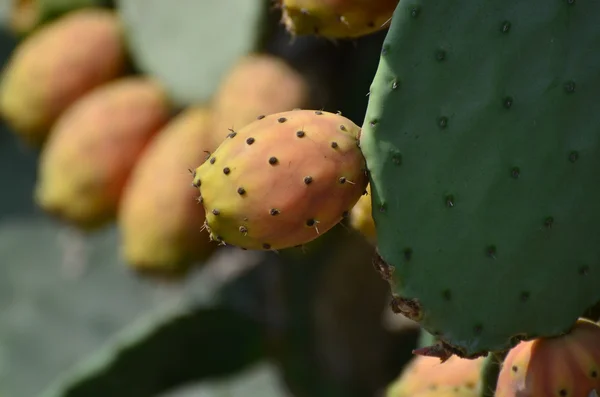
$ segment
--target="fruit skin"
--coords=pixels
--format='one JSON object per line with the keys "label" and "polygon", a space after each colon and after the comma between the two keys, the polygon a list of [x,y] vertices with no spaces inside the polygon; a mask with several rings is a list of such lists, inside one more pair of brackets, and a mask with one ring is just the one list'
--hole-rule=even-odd
{"label": "fruit skin", "polygon": [[380,260],[395,268],[391,282],[397,311],[419,322],[424,329],[439,337],[448,351],[463,357],[475,357],[490,351],[505,351],[521,340],[564,333],[585,310],[600,300],[600,246],[597,233],[600,222],[600,188],[597,171],[600,167],[600,114],[588,105],[596,100],[600,86],[600,54],[593,51],[600,39],[600,26],[592,15],[600,14],[600,2],[491,0],[484,4],[455,0],[439,2],[412,1],[399,3],[382,49],[381,59],[372,85],[360,144],[369,169]]}
{"label": "fruit skin", "polygon": [[399,1],[395,0],[279,0],[279,5],[283,11],[282,21],[289,32],[295,35],[316,35],[331,38],[354,38],[371,34],[386,28]]}
{"label": "fruit skin", "polygon": [[108,10],[90,8],[76,11],[45,25],[22,41],[12,54],[4,70],[0,84],[0,111],[4,119],[18,136],[33,146],[40,146],[45,140],[51,126],[67,107],[86,93],[97,87],[122,75],[126,67],[126,52],[122,39],[122,31],[117,15]]}
{"label": "fruit skin", "polygon": [[361,129],[343,116],[327,112],[310,110],[296,110],[273,114],[257,120],[235,133],[222,143],[209,160],[197,168],[193,184],[198,185],[205,206],[207,223],[213,239],[244,248],[256,250],[282,249],[308,243],[329,230],[343,219],[362,194],[367,184],[364,160],[357,144]]}
{"label": "fruit skin", "polygon": [[204,160],[206,155],[204,151],[212,151],[210,135],[211,131],[211,114],[208,108],[199,106],[188,108],[169,122],[159,134],[153,139],[139,159],[124,191],[119,210],[119,224],[122,235],[122,253],[126,263],[137,271],[147,274],[177,278],[186,274],[191,265],[209,257],[218,245],[210,240],[206,231],[201,231],[205,220],[203,205],[197,201],[198,191],[189,184],[189,166]]}
{"label": "fruit skin", "polygon": [[141,77],[131,77],[114,81],[93,91],[79,100],[63,114],[53,127],[50,137],[40,156],[38,178],[35,193],[35,200],[41,208],[65,221],[81,228],[90,230],[104,225],[114,218],[122,191],[137,159],[149,141],[170,118],[170,105],[161,85],[155,81]]}
{"label": "fruit skin", "polygon": [[351,227],[358,231],[372,244],[376,244],[376,233],[374,221],[372,215],[372,207],[370,186],[367,186],[366,192],[351,210],[349,222]]}
{"label": "fruit skin", "polygon": [[503,363],[499,376],[495,396],[501,397],[567,396],[572,397],[588,397],[592,390],[600,391],[600,326],[593,322],[582,318],[578,320],[570,332],[564,335],[552,338],[541,338],[520,343],[509,352]]}
{"label": "fruit skin", "polygon": [[446,362],[442,363],[436,358],[421,356],[415,356],[413,359],[403,371],[399,378],[390,385],[386,392],[386,397],[410,397],[431,389],[452,388],[461,388],[475,392],[478,388],[481,370],[484,358],[473,359],[463,359],[456,356],[449,358]]}
{"label": "fruit skin", "polygon": [[227,75],[220,85],[213,101],[214,129],[213,133],[215,148],[225,140],[231,129],[237,130],[256,120],[257,116],[277,113],[307,106],[309,101],[309,86],[303,76],[278,57],[266,54],[250,54],[240,59]]}
{"label": "fruit skin", "polygon": [[470,388],[460,387],[439,387],[441,388],[430,389],[424,390],[418,393],[410,396],[413,397],[477,397],[479,396],[478,392]]}

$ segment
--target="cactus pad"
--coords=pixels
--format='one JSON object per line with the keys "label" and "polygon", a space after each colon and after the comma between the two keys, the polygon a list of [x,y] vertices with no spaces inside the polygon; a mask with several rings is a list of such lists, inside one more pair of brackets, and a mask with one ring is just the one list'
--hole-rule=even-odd
{"label": "cactus pad", "polygon": [[284,249],[310,242],[329,230],[343,219],[365,191],[368,182],[364,159],[357,144],[361,129],[346,117],[322,111],[297,110],[264,116],[236,132],[232,132],[207,161],[197,168],[193,184],[199,187],[206,214],[206,222],[213,239],[244,248],[258,250]]}
{"label": "cactus pad", "polygon": [[490,351],[504,351],[520,340],[559,334],[569,329],[586,308],[600,300],[600,186],[597,179],[600,166],[600,113],[596,105],[600,82],[600,27],[596,17],[600,12],[600,2],[567,0],[545,1],[490,0],[483,3],[460,0],[437,2],[406,0],[396,9],[372,86],[361,142],[370,173],[379,255],[377,265],[390,279],[396,294],[392,308],[418,321],[426,330],[440,338],[446,350],[463,357],[474,357]]}

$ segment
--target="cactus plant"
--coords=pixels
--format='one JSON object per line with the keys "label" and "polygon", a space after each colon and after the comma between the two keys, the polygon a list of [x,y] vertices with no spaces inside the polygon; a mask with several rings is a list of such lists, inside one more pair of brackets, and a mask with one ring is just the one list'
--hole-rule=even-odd
{"label": "cactus plant", "polygon": [[360,144],[369,167],[379,253],[379,267],[393,267],[394,310],[410,317],[441,339],[443,349],[432,354],[457,354],[463,357],[475,357],[491,351],[505,351],[520,340],[564,333],[587,308],[600,300],[599,246],[596,229],[600,221],[600,192],[595,171],[600,168],[600,137],[594,99],[600,86],[600,56],[592,55],[600,37],[600,30],[593,16],[600,12],[600,2],[495,0],[480,4],[458,0],[434,2],[412,0],[400,2],[382,49],[379,67],[373,81]]}
{"label": "cactus plant", "polygon": [[363,157],[357,145],[360,128],[343,116],[322,111],[297,110],[260,117],[255,121],[238,131],[233,131],[204,164],[197,168],[193,182],[199,188],[206,211],[207,226],[213,239],[248,249],[267,250],[288,248],[310,242],[329,230],[343,219],[362,194],[367,184]]}

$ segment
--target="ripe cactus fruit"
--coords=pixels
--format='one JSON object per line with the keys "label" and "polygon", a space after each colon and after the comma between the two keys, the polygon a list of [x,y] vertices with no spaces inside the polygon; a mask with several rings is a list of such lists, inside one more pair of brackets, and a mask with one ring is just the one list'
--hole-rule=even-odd
{"label": "ripe cactus fruit", "polygon": [[197,192],[189,183],[189,167],[205,157],[204,151],[212,151],[211,140],[211,115],[209,109],[202,107],[190,107],[174,118],[151,142],[138,161],[124,191],[119,210],[119,223],[122,234],[122,253],[127,264],[135,270],[146,274],[170,277],[179,277],[185,275],[190,266],[209,257],[217,245],[209,240],[207,232],[199,233],[205,221],[203,206],[195,199]]}
{"label": "ripe cactus fruit", "polygon": [[393,266],[394,309],[418,321],[424,329],[438,337],[447,351],[465,357],[475,357],[488,351],[505,351],[522,339],[562,334],[591,306],[600,300],[600,247],[597,230],[600,223],[600,191],[597,174],[600,164],[600,113],[588,104],[596,102],[600,83],[600,55],[590,56],[600,39],[600,26],[594,16],[600,14],[600,2],[491,0],[484,4],[457,0],[434,2],[411,0],[399,4],[382,48],[381,59],[372,86],[360,145],[370,172],[380,265]]}
{"label": "ripe cactus fruit", "polygon": [[94,88],[116,78],[124,72],[126,64],[126,52],[123,44],[121,27],[116,14],[107,10],[91,8],[75,11],[47,25],[43,26],[20,43],[9,60],[4,70],[0,84],[0,110],[2,116],[15,132],[31,145],[39,145],[43,143],[51,126],[63,111],[76,100]]}
{"label": "ripe cactus fruit", "polygon": [[372,215],[372,206],[370,186],[367,186],[366,193],[363,195],[352,209],[350,215],[350,226],[361,233],[366,239],[374,245],[376,242],[376,233],[374,221]]}
{"label": "ripe cactus fruit", "polygon": [[381,30],[387,27],[399,0],[279,0],[279,4],[283,11],[282,20],[289,32],[295,35],[308,35],[313,34],[330,38],[354,38],[370,34]]}
{"label": "ripe cactus fruit", "polygon": [[567,396],[572,397],[589,397],[592,391],[600,392],[600,325],[588,320],[579,319],[569,333],[561,336],[550,338],[542,338],[521,342],[509,352],[503,363],[498,380],[495,396],[501,397]]}
{"label": "ripe cactus fruit", "polygon": [[114,81],[93,91],[79,100],[63,114],[54,126],[47,144],[44,148],[40,157],[38,179],[35,194],[37,203],[45,210],[68,222],[85,229],[99,228],[115,216],[122,190],[139,155],[152,137],[170,118],[169,104],[161,85],[151,79],[132,77]]}
{"label": "ripe cactus fruit", "polygon": [[207,225],[213,239],[244,248],[256,250],[282,249],[308,243],[329,230],[345,217],[364,191],[367,181],[364,159],[357,144],[361,129],[351,121],[340,115],[321,111],[305,110],[295,110],[262,117],[236,132],[232,132],[206,162],[197,168],[193,184],[198,186],[205,206]]}
{"label": "ripe cactus fruit", "polygon": [[309,99],[309,87],[303,76],[291,67],[283,60],[275,56],[264,54],[252,54],[242,58],[230,71],[221,84],[215,96],[213,103],[214,126],[213,131],[216,147],[229,135],[229,129],[240,129],[253,121],[260,115],[273,114],[307,106]]}
{"label": "ripe cactus fruit", "polygon": [[429,389],[454,388],[460,388],[474,392],[478,389],[480,374],[484,358],[470,359],[465,359],[454,356],[442,363],[436,358],[421,356],[415,356],[402,373],[398,379],[389,386],[386,392],[386,397],[411,397]]}

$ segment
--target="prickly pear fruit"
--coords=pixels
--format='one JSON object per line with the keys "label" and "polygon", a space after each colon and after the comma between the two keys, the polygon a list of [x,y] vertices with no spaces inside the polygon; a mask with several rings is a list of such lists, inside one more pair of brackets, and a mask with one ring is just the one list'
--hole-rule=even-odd
{"label": "prickly pear fruit", "polygon": [[475,390],[471,388],[459,387],[439,387],[441,388],[427,389],[415,394],[409,396],[411,397],[478,397],[480,394]]}
{"label": "prickly pear fruit", "polygon": [[126,262],[134,269],[141,272],[159,276],[176,277],[185,275],[191,265],[208,257],[216,247],[215,243],[210,241],[206,231],[199,233],[203,226],[205,218],[203,206],[196,200],[197,190],[190,185],[188,168],[204,159],[206,155],[203,151],[212,151],[211,138],[210,111],[203,107],[192,107],[184,111],[169,122],[161,132],[151,142],[138,161],[124,191],[119,210],[119,223],[122,234],[122,252]]}
{"label": "prickly pear fruit", "polygon": [[151,79],[132,77],[114,81],[96,89],[79,100],[63,114],[54,126],[47,144],[44,148],[40,158],[38,178],[35,195],[37,203],[45,210],[68,222],[85,229],[90,229],[102,226],[115,216],[122,190],[139,155],[152,137],[170,118],[169,104],[161,85]]}
{"label": "prickly pear fruit", "polygon": [[385,397],[410,397],[424,391],[431,389],[437,389],[445,387],[462,388],[475,391],[478,387],[480,375],[484,358],[473,359],[475,360],[460,358],[454,355],[446,361],[442,363],[436,358],[421,356],[415,356],[396,381],[389,386]]}
{"label": "prickly pear fruit", "polygon": [[94,88],[116,78],[124,72],[126,64],[126,53],[122,40],[122,31],[117,15],[111,11],[99,9],[85,9],[75,11],[44,26],[21,42],[12,55],[4,69],[0,86],[0,113],[13,130],[31,145],[39,145],[43,143],[51,126],[63,111],[76,100]]}
{"label": "prickly pear fruit", "polygon": [[283,12],[282,20],[289,32],[295,35],[307,35],[312,34],[332,38],[352,38],[367,35],[383,29],[387,26],[397,5],[400,0],[278,0]]}
{"label": "prickly pear fruit", "polygon": [[346,216],[365,190],[367,182],[364,160],[357,143],[361,129],[351,121],[340,115],[321,111],[305,110],[295,110],[262,117],[236,132],[232,132],[206,162],[197,168],[193,184],[198,186],[205,206],[207,225],[213,239],[244,248],[258,250],[282,249],[308,243],[329,230]]}
{"label": "prickly pear fruit", "polygon": [[372,215],[372,204],[370,186],[367,186],[366,192],[368,193],[363,195],[352,209],[350,214],[350,218],[349,222],[351,227],[360,232],[366,239],[374,245],[376,241],[376,233],[374,221]]}
{"label": "prickly pear fruit", "polygon": [[241,59],[232,69],[221,84],[215,96],[213,103],[214,127],[213,131],[216,147],[229,135],[229,129],[240,129],[253,121],[259,116],[282,112],[304,107],[308,104],[309,96],[309,87],[303,76],[278,57],[265,54],[251,54]]}
{"label": "prickly pear fruit", "polygon": [[600,90],[600,57],[594,51],[600,40],[600,1],[493,0],[476,3],[458,0],[433,1],[415,0],[399,3],[382,49],[380,62],[372,86],[360,144],[369,168],[380,263],[395,267],[392,280],[397,311],[413,319],[443,342],[448,352],[464,357],[475,357],[491,351],[505,351],[521,340],[564,333],[588,308],[600,301],[600,248],[598,230],[600,223],[600,185],[597,178],[600,167],[600,112],[593,106]]}
{"label": "prickly pear fruit", "polygon": [[571,330],[565,335],[549,338],[542,338],[521,342],[509,352],[502,365],[495,394],[498,397],[521,397],[554,396],[588,397],[593,390],[600,393],[600,325],[585,319],[579,319]]}

